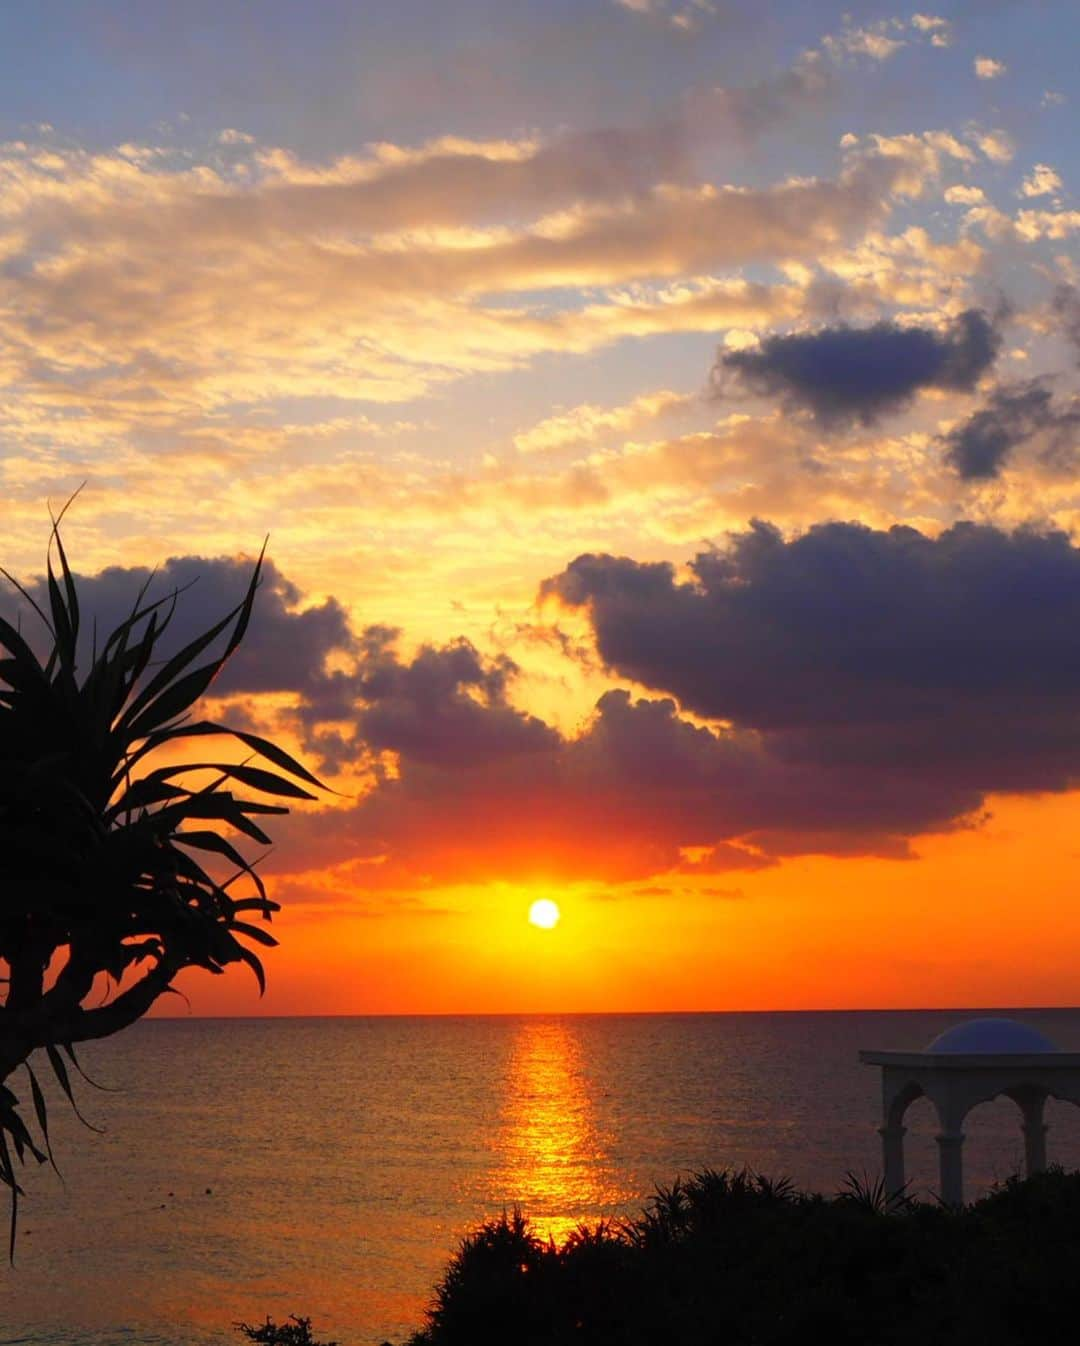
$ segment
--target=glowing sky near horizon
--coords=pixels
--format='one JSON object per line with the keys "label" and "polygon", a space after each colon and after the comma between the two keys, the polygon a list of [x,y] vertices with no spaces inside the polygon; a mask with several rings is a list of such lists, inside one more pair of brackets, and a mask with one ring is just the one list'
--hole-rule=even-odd
{"label": "glowing sky near horizon", "polygon": [[[341,794],[280,824],[264,872],[283,908],[263,1002],[244,973],[181,980],[197,1014],[1073,1004],[1080,754],[1080,262],[1075,66],[1080,13],[1071,1],[956,0],[916,12],[882,4],[649,0],[365,4],[44,2],[0,12],[0,562],[32,584],[43,569],[48,503],[87,483],[65,526],[68,551],[102,613],[116,612],[150,566],[167,582],[203,577],[184,597],[193,624],[222,610],[268,531],[273,566],[245,652],[230,666],[211,709],[283,738]],[[536,899],[557,900],[563,921],[542,939],[522,917]]]}

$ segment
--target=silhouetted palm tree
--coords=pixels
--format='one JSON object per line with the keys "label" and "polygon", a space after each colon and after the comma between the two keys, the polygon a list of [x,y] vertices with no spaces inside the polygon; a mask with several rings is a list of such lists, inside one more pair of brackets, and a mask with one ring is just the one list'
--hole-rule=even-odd
{"label": "silhouetted palm tree", "polygon": [[[17,627],[0,618],[0,823],[0,971],[7,974],[0,1014],[0,1181],[11,1190],[13,1249],[18,1196],[17,1161],[51,1159],[45,1099],[29,1058],[43,1048],[63,1091],[72,1098],[67,1063],[75,1061],[75,1044],[113,1034],[138,1020],[184,968],[199,967],[220,974],[229,963],[246,962],[264,987],[260,958],[249,945],[274,945],[274,937],[248,917],[268,919],[278,905],[268,899],[261,878],[228,835],[269,843],[258,818],[289,811],[269,798],[314,799],[297,781],[318,787],[318,780],[282,749],[253,734],[191,717],[191,711],[245,635],[259,582],[261,553],[242,601],[205,632],[168,659],[155,658],[174,614],[178,593],[150,602],[144,585],[125,620],[85,657],[77,589],[55,521],[47,553],[47,600],[41,604],[16,584],[49,631],[48,651],[41,659]],[[251,752],[246,762],[181,762],[176,749],[190,739],[231,734]],[[11,1076],[23,1067],[34,1115],[20,1109]],[[258,757],[276,770],[250,763]]]}

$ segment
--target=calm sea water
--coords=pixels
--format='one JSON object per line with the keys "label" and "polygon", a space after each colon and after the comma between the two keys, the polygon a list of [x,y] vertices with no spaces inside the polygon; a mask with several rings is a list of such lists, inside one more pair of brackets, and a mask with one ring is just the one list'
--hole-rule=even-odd
{"label": "calm sea water", "polygon": [[[238,1343],[230,1324],[302,1312],[344,1346],[370,1346],[418,1326],[428,1292],[457,1240],[478,1219],[518,1202],[542,1230],[560,1235],[582,1220],[638,1210],[655,1185],[693,1168],[747,1165],[822,1191],[837,1191],[846,1170],[877,1170],[878,1072],[856,1064],[860,1047],[919,1048],[944,1028],[978,1011],[680,1015],[157,1021],[85,1050],[86,1067],[117,1094],[81,1089],[84,1112],[106,1132],[93,1136],[55,1104],[54,1143],[66,1186],[45,1168],[28,1173],[16,1267],[0,1269],[0,1341],[71,1346]],[[1023,1151],[1016,1108],[1002,1099],[970,1116],[965,1159],[970,1195],[1017,1169]],[[909,1112],[908,1161],[916,1189],[932,1182],[935,1156],[931,1107],[922,1099]],[[1050,1158],[1080,1167],[1080,1109],[1049,1104]],[[1067,1049],[1080,1050],[1080,1011],[1015,1011]]]}

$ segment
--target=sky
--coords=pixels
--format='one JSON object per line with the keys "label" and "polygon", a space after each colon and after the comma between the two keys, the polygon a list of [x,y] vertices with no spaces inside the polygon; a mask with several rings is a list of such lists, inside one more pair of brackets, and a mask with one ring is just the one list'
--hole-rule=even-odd
{"label": "sky", "polygon": [[[186,582],[182,623],[205,626],[240,594],[265,535],[270,559],[248,640],[214,687],[208,710],[295,749],[335,790],[279,823],[263,871],[281,907],[263,1000],[247,973],[185,975],[172,1014],[596,1011],[1075,1004],[1080,923],[1080,260],[1075,68],[1080,12],[1071,0],[955,0],[918,11],[871,3],[609,0],[345,2],[44,0],[0,10],[0,562],[32,586],[41,579],[52,507],[86,483],[64,526],[89,608],[115,616],[154,567],[159,591]],[[549,932],[525,920],[534,899],[557,900],[563,919]]]}

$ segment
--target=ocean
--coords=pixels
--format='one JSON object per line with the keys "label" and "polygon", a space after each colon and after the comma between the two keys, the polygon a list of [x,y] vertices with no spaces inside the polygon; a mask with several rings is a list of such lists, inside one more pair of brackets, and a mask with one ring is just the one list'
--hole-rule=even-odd
{"label": "ocean", "polygon": [[[211,1020],[154,1020],[81,1052],[87,1072],[115,1092],[79,1089],[82,1112],[103,1134],[84,1129],[59,1099],[52,1104],[52,1141],[63,1180],[46,1168],[27,1170],[15,1266],[0,1268],[0,1342],[56,1346],[196,1346],[239,1341],[232,1324],[310,1315],[318,1335],[352,1346],[401,1341],[420,1321],[430,1289],[460,1237],[482,1218],[519,1204],[541,1232],[561,1236],[581,1221],[639,1210],[655,1187],[696,1168],[746,1167],[835,1193],[848,1173],[878,1171],[879,1072],[856,1062],[859,1048],[921,1048],[941,1030],[980,1011],[943,1011]],[[1016,1105],[1000,1099],[969,1116],[964,1160],[969,1198],[1018,1169],[1023,1151]],[[907,1165],[914,1190],[925,1193],[935,1179],[934,1118],[925,1099],[908,1112]],[[1047,1109],[1050,1161],[1080,1167],[1080,1109],[1051,1101]],[[1080,1050],[1080,1010],[996,1010],[1036,1025],[1063,1049]]]}

